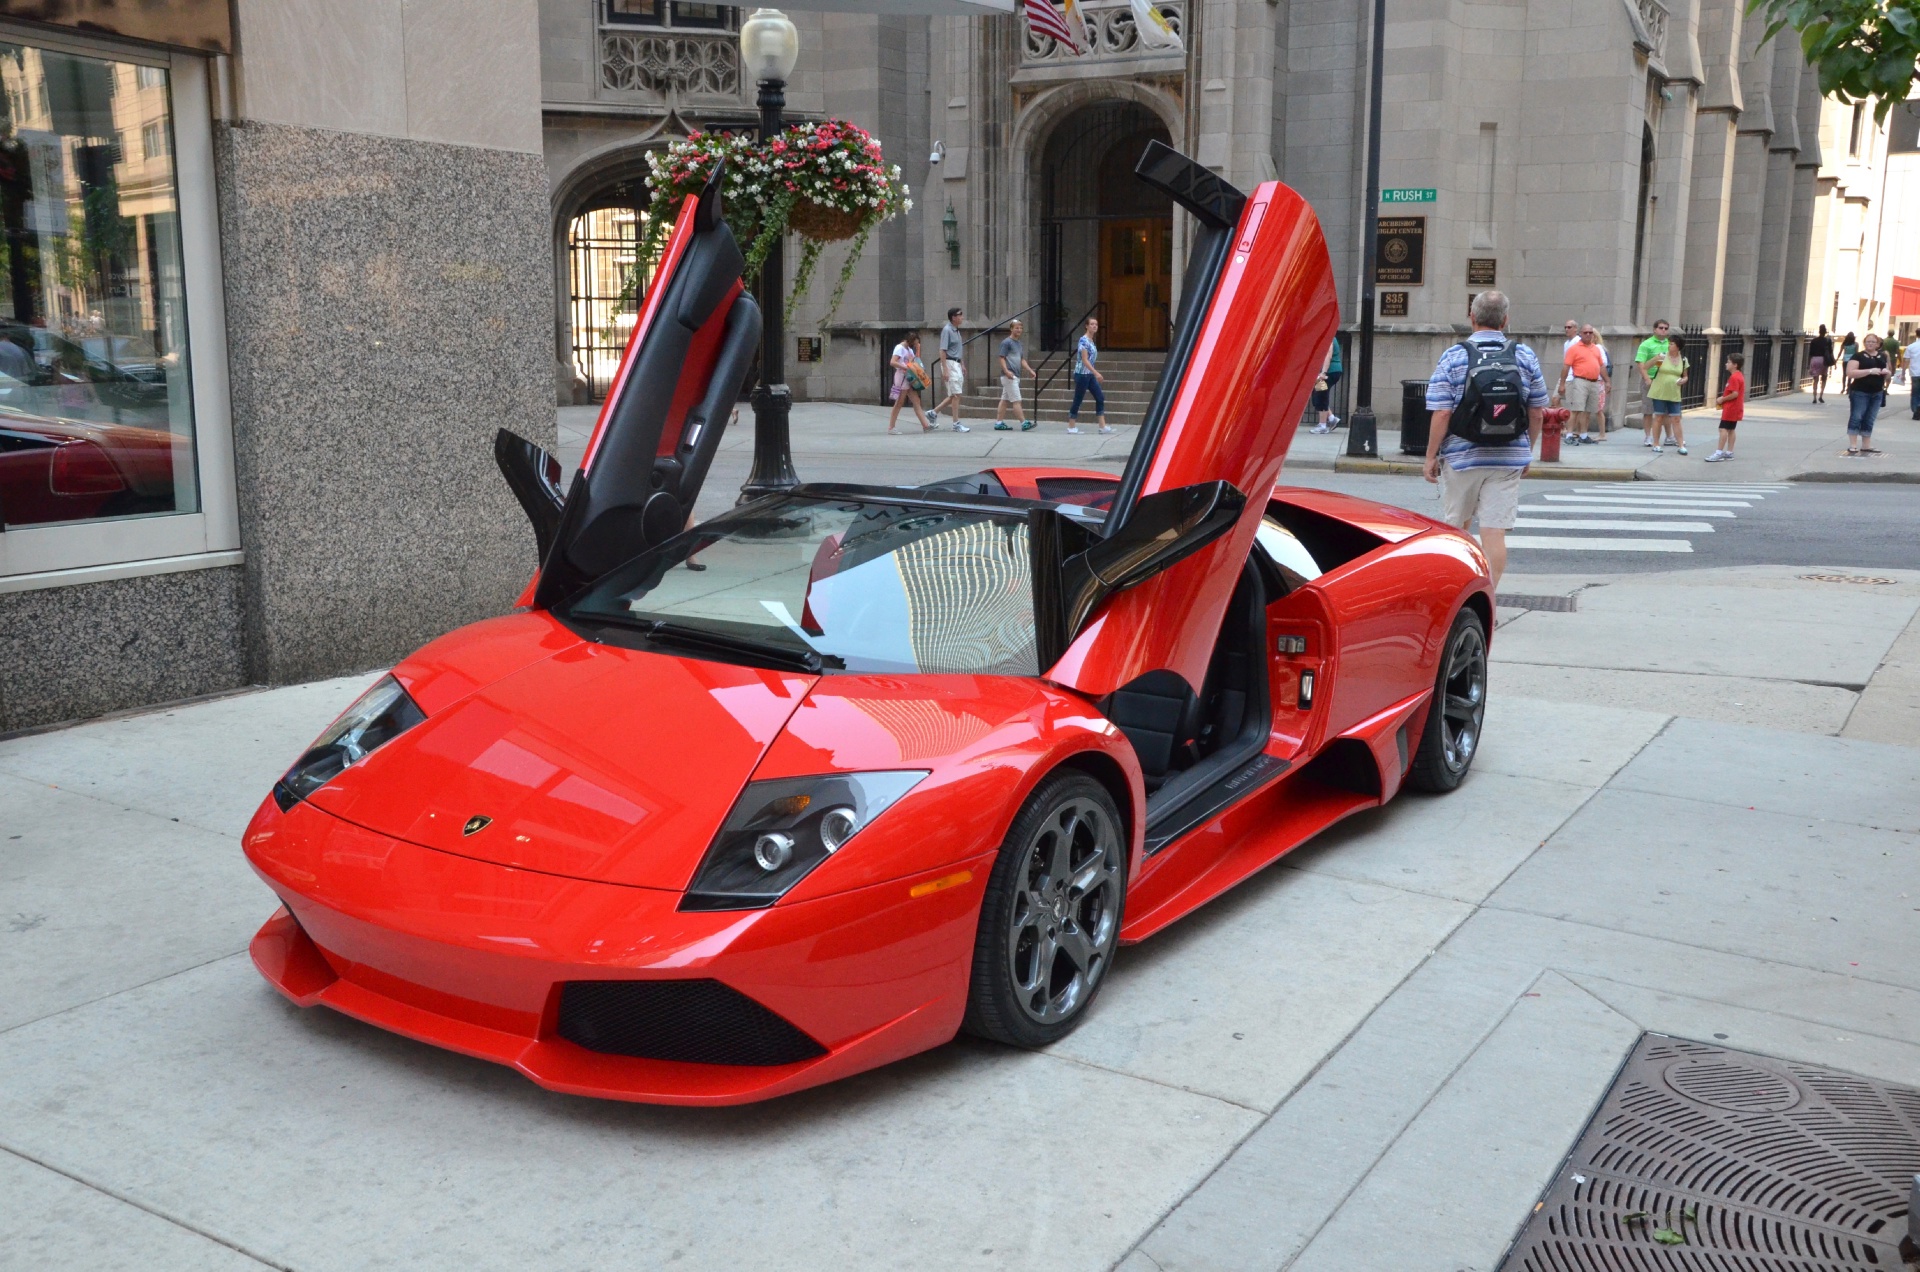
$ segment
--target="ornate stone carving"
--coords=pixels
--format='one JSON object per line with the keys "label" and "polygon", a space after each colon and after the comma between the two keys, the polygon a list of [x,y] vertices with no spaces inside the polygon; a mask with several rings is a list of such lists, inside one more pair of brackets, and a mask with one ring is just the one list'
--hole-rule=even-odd
{"label": "ornate stone carving", "polygon": [[1637,9],[1647,29],[1651,44],[1651,54],[1656,60],[1663,57],[1670,12],[1662,0],[1637,0]]}
{"label": "ornate stone carving", "polygon": [[665,101],[740,100],[741,80],[736,35],[633,34],[607,31],[600,34],[600,75],[602,87],[617,92],[643,94]]}
{"label": "ornate stone carving", "polygon": [[[1023,64],[1030,65],[1093,60],[1137,59],[1173,52],[1141,45],[1129,0],[1090,0],[1079,6],[1085,21],[1090,47],[1087,52],[1077,55],[1050,37],[1035,34],[1029,27],[1025,29]],[[1176,33],[1184,33],[1185,0],[1160,0],[1158,7]]]}

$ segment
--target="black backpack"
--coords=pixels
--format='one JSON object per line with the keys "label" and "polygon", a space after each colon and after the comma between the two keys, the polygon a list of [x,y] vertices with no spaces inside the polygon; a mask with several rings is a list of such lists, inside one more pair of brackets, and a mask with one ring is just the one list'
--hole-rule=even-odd
{"label": "black backpack", "polygon": [[1464,393],[1449,422],[1449,433],[1477,445],[1503,445],[1528,436],[1528,410],[1525,387],[1516,352],[1518,342],[1508,339],[1497,346],[1466,340],[1460,342],[1468,357]]}

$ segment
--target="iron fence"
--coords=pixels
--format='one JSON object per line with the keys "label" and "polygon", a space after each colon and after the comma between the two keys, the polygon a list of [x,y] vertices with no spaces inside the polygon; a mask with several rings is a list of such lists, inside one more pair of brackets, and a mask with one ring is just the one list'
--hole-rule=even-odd
{"label": "iron fence", "polygon": [[1772,337],[1758,338],[1754,341],[1752,357],[1747,377],[1750,398],[1768,397],[1771,393],[1773,382],[1773,357],[1776,343]]}
{"label": "iron fence", "polygon": [[1777,392],[1787,393],[1795,390],[1801,377],[1806,343],[1805,337],[1790,335],[1782,339],[1775,380]]}
{"label": "iron fence", "polygon": [[[1711,376],[1710,362],[1712,351],[1711,342],[1700,327],[1683,326],[1680,330],[1679,343],[1688,367],[1682,386],[1682,408],[1693,408],[1705,405]],[[1724,338],[1736,346],[1740,338],[1736,333],[1730,333]]]}

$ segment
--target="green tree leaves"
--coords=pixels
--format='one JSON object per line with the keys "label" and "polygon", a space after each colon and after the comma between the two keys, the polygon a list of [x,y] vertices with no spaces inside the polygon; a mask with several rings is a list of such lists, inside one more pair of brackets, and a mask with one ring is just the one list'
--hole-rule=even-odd
{"label": "green tree leaves", "polygon": [[1821,94],[1849,101],[1875,100],[1875,121],[1883,121],[1894,105],[1907,99],[1920,63],[1920,0],[1747,0],[1748,15],[1764,13],[1769,21],[1764,38],[1771,39],[1788,26],[1800,35],[1802,53],[1817,72]]}

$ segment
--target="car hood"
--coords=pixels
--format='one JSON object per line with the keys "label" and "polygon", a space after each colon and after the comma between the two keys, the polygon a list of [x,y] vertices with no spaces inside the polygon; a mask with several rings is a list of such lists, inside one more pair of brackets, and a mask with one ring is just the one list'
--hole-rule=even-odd
{"label": "car hood", "polygon": [[814,682],[806,675],[581,643],[480,687],[353,766],[311,797],[313,805],[374,831],[470,858],[582,879],[675,890],[684,888],[744,782]]}

